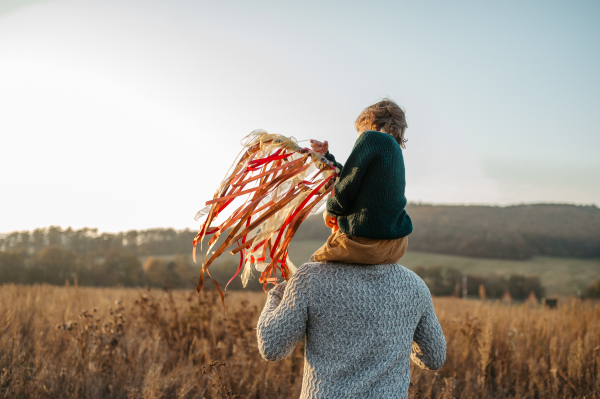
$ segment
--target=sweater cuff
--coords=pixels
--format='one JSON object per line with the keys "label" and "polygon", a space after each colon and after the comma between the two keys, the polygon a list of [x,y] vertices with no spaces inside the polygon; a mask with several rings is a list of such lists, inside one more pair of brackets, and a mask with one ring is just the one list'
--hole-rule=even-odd
{"label": "sweater cuff", "polygon": [[332,197],[327,200],[326,205],[326,210],[329,215],[337,217],[344,216],[343,214],[335,202],[334,198]]}

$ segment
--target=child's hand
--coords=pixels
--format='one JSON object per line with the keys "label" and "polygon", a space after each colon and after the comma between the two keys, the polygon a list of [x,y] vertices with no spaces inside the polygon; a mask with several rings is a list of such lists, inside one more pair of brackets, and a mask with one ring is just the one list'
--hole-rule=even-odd
{"label": "child's hand", "polygon": [[315,140],[310,139],[312,149],[316,152],[323,156],[328,152],[328,142],[326,141],[322,142]]}
{"label": "child's hand", "polygon": [[332,228],[336,231],[339,229],[337,222],[337,218],[329,215],[326,210],[323,213],[324,221],[327,227]]}

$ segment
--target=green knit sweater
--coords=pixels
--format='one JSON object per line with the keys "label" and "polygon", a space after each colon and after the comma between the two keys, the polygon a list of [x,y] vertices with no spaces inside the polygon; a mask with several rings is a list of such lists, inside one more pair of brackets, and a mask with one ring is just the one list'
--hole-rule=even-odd
{"label": "green knit sweater", "polygon": [[351,236],[376,239],[396,239],[409,235],[412,231],[412,222],[405,210],[407,202],[405,195],[405,169],[401,148],[393,137],[385,133],[374,131],[365,131],[359,136],[345,165],[338,164],[332,154],[328,153],[324,156],[342,170],[334,189],[336,194],[327,201],[327,211],[330,215],[336,216],[341,232]]}

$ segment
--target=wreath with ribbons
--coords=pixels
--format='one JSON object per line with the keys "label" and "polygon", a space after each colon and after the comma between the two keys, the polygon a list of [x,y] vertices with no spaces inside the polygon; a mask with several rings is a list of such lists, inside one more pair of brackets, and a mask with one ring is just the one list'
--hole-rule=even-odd
{"label": "wreath with ribbons", "polygon": [[[196,214],[196,220],[206,217],[193,241],[193,258],[196,263],[196,250],[199,243],[203,257],[197,292],[202,289],[205,271],[210,277],[209,266],[230,248],[229,254],[240,254],[239,266],[227,285],[240,274],[244,288],[252,275],[252,266],[260,273],[259,281],[265,291],[269,283],[277,285],[278,275],[288,281],[296,269],[288,255],[290,242],[301,224],[312,212],[316,212],[333,192],[334,184],[339,172],[333,164],[320,154],[308,148],[300,147],[294,138],[270,133],[263,130],[255,130],[242,140],[243,148],[214,195],[213,199],[206,202],[206,206]],[[224,210],[237,199],[244,201],[232,212],[228,218],[217,226],[211,225]],[[206,256],[202,251],[202,240],[210,235]],[[217,281],[211,277],[220,295],[224,307],[224,295]],[[213,251],[219,237],[226,234],[225,240]]]}

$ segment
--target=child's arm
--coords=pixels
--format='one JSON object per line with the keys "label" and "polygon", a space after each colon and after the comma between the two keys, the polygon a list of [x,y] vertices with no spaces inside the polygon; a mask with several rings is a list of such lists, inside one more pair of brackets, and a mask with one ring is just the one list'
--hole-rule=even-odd
{"label": "child's arm", "polygon": [[332,216],[345,216],[351,214],[355,200],[361,188],[362,180],[371,162],[377,154],[377,147],[390,144],[387,142],[381,142],[382,135],[372,134],[366,132],[360,135],[349,157],[340,174],[339,179],[334,188],[335,195],[327,200],[327,213]]}
{"label": "child's arm", "polygon": [[272,289],[269,293],[267,301],[259,319],[257,327],[258,347],[263,358],[269,361],[280,360],[290,355],[298,342],[302,341],[305,335],[308,316],[308,299],[309,295],[308,268],[300,268],[289,280]]}

